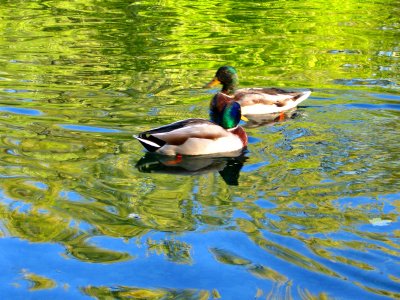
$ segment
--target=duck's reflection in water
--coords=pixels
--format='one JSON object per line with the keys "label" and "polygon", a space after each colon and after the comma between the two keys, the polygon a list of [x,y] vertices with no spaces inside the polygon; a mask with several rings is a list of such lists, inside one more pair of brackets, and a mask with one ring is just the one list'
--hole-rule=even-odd
{"label": "duck's reflection in water", "polygon": [[299,111],[295,108],[290,110],[279,113],[264,114],[256,115],[247,115],[245,116],[248,120],[246,124],[242,127],[248,128],[252,128],[270,125],[280,122],[288,121],[288,120],[296,118],[299,114]]}
{"label": "duck's reflection in water", "polygon": [[151,153],[147,153],[136,163],[136,167],[140,172],[149,173],[158,173],[178,175],[199,175],[211,172],[216,172],[217,170],[227,185],[238,185],[240,172],[247,158],[242,150],[240,153],[231,153],[226,156],[217,157],[213,156],[184,156],[180,155],[174,156],[167,156]]}

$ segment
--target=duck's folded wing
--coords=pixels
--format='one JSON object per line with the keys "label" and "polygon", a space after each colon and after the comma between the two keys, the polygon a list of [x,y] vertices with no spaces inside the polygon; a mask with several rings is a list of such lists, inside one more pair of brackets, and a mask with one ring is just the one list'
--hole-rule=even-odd
{"label": "duck's folded wing", "polygon": [[145,139],[144,138],[150,139],[153,137],[171,145],[180,145],[186,142],[189,138],[212,139],[216,139],[228,135],[228,132],[224,129],[216,124],[205,119],[186,119],[188,120],[179,121],[174,123],[146,131],[139,134],[139,138]]}
{"label": "duck's folded wing", "polygon": [[276,88],[246,88],[237,90],[234,96],[235,100],[239,102],[242,106],[246,106],[258,104],[269,105],[273,106],[282,107],[288,105],[290,106],[294,103],[299,103],[304,100],[310,95],[310,91],[302,92],[288,91]]}
{"label": "duck's folded wing", "polygon": [[188,127],[201,124],[211,124],[213,123],[208,120],[199,118],[192,118],[190,119],[182,120],[159,127],[151,129],[147,131],[142,132],[142,134],[155,134],[160,133],[171,132],[178,129],[186,127]]}

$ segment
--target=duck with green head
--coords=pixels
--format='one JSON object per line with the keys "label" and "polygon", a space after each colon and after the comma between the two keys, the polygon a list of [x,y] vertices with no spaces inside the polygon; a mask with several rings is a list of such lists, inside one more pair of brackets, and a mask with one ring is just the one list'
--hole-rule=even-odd
{"label": "duck with green head", "polygon": [[247,145],[247,136],[243,128],[238,125],[241,118],[241,108],[239,104],[230,100],[228,96],[222,93],[217,93],[213,99],[219,109],[213,116],[212,121],[204,119],[193,118],[176,122],[157,128],[142,132],[134,137],[150,152],[154,152],[165,155],[228,155],[236,155],[242,151]]}
{"label": "duck with green head", "polygon": [[[245,88],[237,89],[239,81],[236,69],[231,66],[223,66],[218,69],[213,80],[206,85],[206,87],[211,87],[221,83],[222,85],[221,93],[227,94],[231,101],[235,101],[241,105],[242,113],[245,116],[281,113],[295,108],[303,101],[308,98],[312,91],[288,91],[276,88]],[[211,101],[211,111],[216,110],[213,103]]]}

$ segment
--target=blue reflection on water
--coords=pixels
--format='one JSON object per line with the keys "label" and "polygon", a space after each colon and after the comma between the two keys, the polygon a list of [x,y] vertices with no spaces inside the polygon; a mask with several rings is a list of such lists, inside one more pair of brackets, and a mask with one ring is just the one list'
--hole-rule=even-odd
{"label": "blue reflection on water", "polygon": [[253,164],[249,164],[245,165],[244,166],[242,169],[243,172],[253,172],[263,167],[264,166],[268,165],[271,163],[268,161],[264,161],[257,163]]}
{"label": "blue reflection on water", "polygon": [[353,104],[346,104],[347,107],[356,108],[366,109],[373,110],[400,110],[400,104],[372,104],[360,103],[357,103]]}
{"label": "blue reflection on water", "polygon": [[383,94],[371,93],[370,96],[381,99],[390,100],[400,101],[400,97],[399,95],[387,94]]}
{"label": "blue reflection on water", "polygon": [[61,191],[60,193],[60,197],[66,198],[70,201],[77,202],[83,202],[88,199],[83,198],[79,193],[72,191]]}
{"label": "blue reflection on water", "polygon": [[43,114],[40,110],[24,108],[8,107],[0,107],[0,111],[7,112],[15,114],[25,115],[38,116]]}
{"label": "blue reflection on water", "polygon": [[58,125],[61,127],[65,129],[76,131],[94,132],[105,133],[115,133],[120,132],[120,130],[107,128],[98,127],[81,125]]}

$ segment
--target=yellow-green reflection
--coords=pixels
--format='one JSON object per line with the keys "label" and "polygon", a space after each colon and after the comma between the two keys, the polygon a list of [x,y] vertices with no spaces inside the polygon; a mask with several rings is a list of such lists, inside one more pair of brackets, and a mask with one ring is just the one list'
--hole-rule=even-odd
{"label": "yellow-green reflection", "polygon": [[98,299],[105,299],[109,298],[116,299],[139,299],[143,300],[147,299],[152,300],[175,299],[191,299],[202,300],[209,299],[210,293],[207,291],[185,290],[178,290],[156,289],[149,289],[133,287],[127,287],[123,286],[116,288],[88,286],[81,289],[86,295],[91,296]]}
{"label": "yellow-green reflection", "polygon": [[23,278],[28,281],[30,285],[29,290],[32,291],[36,291],[50,289],[56,287],[56,283],[51,279],[33,273],[27,272],[25,269],[23,272]]}

